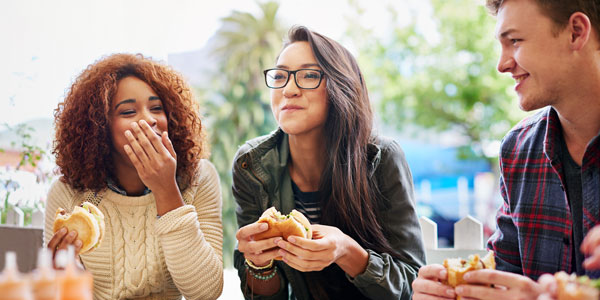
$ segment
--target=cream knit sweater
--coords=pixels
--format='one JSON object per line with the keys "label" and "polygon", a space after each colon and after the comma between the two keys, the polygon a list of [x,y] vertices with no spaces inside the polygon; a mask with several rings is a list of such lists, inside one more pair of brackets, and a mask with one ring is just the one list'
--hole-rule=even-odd
{"label": "cream knit sweater", "polygon": [[44,246],[53,236],[52,227],[57,207],[62,207],[69,211],[84,201],[96,202],[105,216],[106,230],[101,245],[94,251],[80,256],[85,268],[93,273],[94,283],[94,299],[121,299],[132,298],[155,299],[180,299],[182,295],[187,299],[215,299],[221,294],[223,286],[221,195],[218,174],[212,164],[206,160],[201,161],[197,181],[181,193],[186,205],[169,212],[157,219],[155,199],[152,193],[137,197],[124,196],[107,189],[97,194],[90,192],[77,192],[59,179],[52,185],[47,201],[45,219]]}

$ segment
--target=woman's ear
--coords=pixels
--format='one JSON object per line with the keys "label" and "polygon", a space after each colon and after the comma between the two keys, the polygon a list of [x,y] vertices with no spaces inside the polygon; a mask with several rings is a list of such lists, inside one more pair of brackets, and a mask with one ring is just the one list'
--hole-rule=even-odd
{"label": "woman's ear", "polygon": [[592,31],[592,26],[588,16],[581,12],[574,12],[569,19],[569,22],[567,26],[570,36],[570,45],[572,50],[580,50],[586,45],[590,38]]}

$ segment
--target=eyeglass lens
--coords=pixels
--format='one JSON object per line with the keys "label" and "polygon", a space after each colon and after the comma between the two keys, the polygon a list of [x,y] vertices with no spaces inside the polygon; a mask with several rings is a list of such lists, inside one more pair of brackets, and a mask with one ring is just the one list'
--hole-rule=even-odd
{"label": "eyeglass lens", "polygon": [[321,79],[321,75],[318,70],[302,69],[294,71],[290,71],[278,69],[273,69],[266,72],[266,82],[268,87],[273,88],[281,88],[285,86],[289,80],[290,73],[295,73],[295,80],[297,84],[300,88],[310,89],[318,87]]}

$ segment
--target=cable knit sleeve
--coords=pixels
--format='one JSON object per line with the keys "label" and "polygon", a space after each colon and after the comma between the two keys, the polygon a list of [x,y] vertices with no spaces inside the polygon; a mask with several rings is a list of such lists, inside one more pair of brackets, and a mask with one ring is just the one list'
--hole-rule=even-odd
{"label": "cable knit sleeve", "polygon": [[56,211],[59,207],[71,212],[74,200],[74,192],[67,184],[63,182],[59,179],[54,182],[51,187],[48,194],[46,202],[44,224],[45,222],[44,231],[44,239],[43,244],[45,248],[54,234],[53,229],[53,225],[56,215]]}
{"label": "cable knit sleeve", "polygon": [[186,205],[166,213],[157,220],[155,229],[163,250],[167,267],[177,287],[186,299],[216,299],[222,293],[223,283],[222,242],[221,195],[218,173],[213,165],[205,159],[200,164],[200,174],[198,180],[182,194]]}

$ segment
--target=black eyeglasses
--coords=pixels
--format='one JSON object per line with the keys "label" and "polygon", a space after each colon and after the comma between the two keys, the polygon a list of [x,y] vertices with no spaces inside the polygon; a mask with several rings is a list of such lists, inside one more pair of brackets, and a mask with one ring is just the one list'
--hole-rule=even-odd
{"label": "black eyeglasses", "polygon": [[300,88],[305,89],[315,89],[319,87],[323,77],[324,73],[323,71],[314,69],[299,69],[294,71],[290,71],[285,69],[275,68],[264,70],[265,82],[268,87],[273,89],[277,89],[282,88],[286,86],[292,74],[294,75],[296,85]]}

